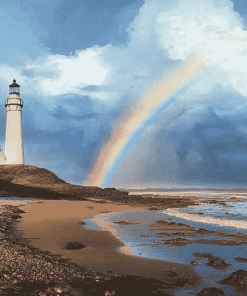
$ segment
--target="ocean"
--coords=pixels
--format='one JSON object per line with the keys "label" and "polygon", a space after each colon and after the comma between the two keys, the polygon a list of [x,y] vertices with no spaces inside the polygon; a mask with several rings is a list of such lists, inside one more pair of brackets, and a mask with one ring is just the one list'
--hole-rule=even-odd
{"label": "ocean", "polygon": [[[224,232],[234,235],[239,233],[247,235],[247,191],[242,190],[171,190],[163,192],[159,188],[159,191],[134,191],[129,194],[154,194],[159,195],[161,199],[163,195],[184,196],[196,196],[200,199],[220,199],[225,201],[219,204],[202,204],[185,208],[169,209],[161,211],[138,211],[115,213],[107,213],[98,215],[88,220],[84,220],[88,229],[105,230],[109,231],[124,243],[125,247],[118,250],[120,252],[124,252],[131,256],[176,262],[190,265],[199,275],[202,279],[202,283],[197,287],[187,285],[173,291],[173,295],[195,295],[204,288],[209,287],[214,287],[222,289],[226,295],[243,295],[236,292],[229,286],[217,283],[228,276],[233,272],[239,269],[247,270],[247,263],[235,261],[236,257],[247,258],[247,245],[232,246],[211,244],[195,243],[179,246],[175,246],[163,244],[167,239],[171,239],[171,237],[166,237],[157,230],[153,230],[150,226],[154,224],[158,221],[181,223],[192,226],[197,230],[203,228],[209,231]],[[207,265],[208,258],[197,258],[192,254],[196,253],[209,253],[221,258],[231,265],[226,268],[220,270]],[[207,238],[214,240],[225,239],[216,235],[217,233],[207,234]],[[205,238],[205,234],[188,238],[192,240],[201,239]],[[182,235],[177,235],[176,238],[186,238]],[[198,265],[191,265],[192,261],[196,261]]]}

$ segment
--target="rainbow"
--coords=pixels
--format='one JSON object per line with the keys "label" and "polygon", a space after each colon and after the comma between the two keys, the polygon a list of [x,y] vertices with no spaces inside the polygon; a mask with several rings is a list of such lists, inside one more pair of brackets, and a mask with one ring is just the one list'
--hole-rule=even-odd
{"label": "rainbow", "polygon": [[122,121],[112,137],[105,147],[104,147],[95,164],[89,178],[84,185],[102,186],[105,187],[123,159],[133,145],[140,137],[145,127],[153,121],[159,116],[161,111],[169,102],[170,95],[206,66],[205,59],[199,54],[195,54],[185,59],[184,63],[162,79],[154,86],[143,97],[140,104],[133,110],[131,110],[127,117]]}
{"label": "rainbow", "polygon": [[[246,32],[242,32],[240,36],[223,36],[219,35],[211,37],[204,45],[204,49],[197,54],[192,55],[186,58],[183,64],[162,79],[141,98],[141,103],[135,109],[131,111],[126,118],[122,121],[110,140],[105,147],[103,147],[102,151],[95,163],[90,176],[85,185],[106,186],[112,176],[118,168],[122,160],[140,137],[145,127],[157,118],[160,114],[162,110],[169,102],[170,95],[177,90],[191,78],[202,70],[207,65],[230,57],[234,55],[247,47],[247,36]],[[223,51],[222,48],[228,49]]]}

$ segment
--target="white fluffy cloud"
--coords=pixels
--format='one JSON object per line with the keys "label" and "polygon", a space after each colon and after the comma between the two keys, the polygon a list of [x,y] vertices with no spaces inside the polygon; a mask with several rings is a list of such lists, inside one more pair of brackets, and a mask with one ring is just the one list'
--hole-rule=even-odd
{"label": "white fluffy cloud", "polygon": [[190,1],[179,1],[176,6],[170,10],[166,10],[159,13],[155,21],[156,31],[159,37],[159,41],[163,47],[163,48],[167,50],[171,59],[184,59],[194,49],[199,51],[203,43],[212,37],[226,35],[236,34],[242,26],[240,16],[233,11],[233,5],[231,1],[215,1],[194,0]]}
{"label": "white fluffy cloud", "polygon": [[94,47],[96,48],[90,48],[86,50],[77,51],[74,56],[54,55],[50,55],[40,61],[39,59],[33,63],[28,65],[27,66],[26,70],[33,72],[36,77],[31,79],[31,83],[40,90],[43,95],[55,96],[63,94],[74,93],[80,93],[80,90],[89,85],[101,85],[105,79],[108,71],[100,63],[100,56],[105,48]]}
{"label": "white fluffy cloud", "polygon": [[[172,65],[167,64],[167,60],[182,60],[193,51],[203,51],[205,59],[218,63],[217,67],[226,74],[222,76],[221,83],[231,84],[239,91],[247,95],[247,91],[244,81],[240,79],[241,73],[245,73],[244,65],[247,58],[246,47],[247,34],[243,29],[242,18],[233,10],[233,3],[229,0],[176,0],[172,1],[164,0],[147,0],[129,27],[130,40],[126,47],[121,48],[115,47],[110,44],[103,47],[95,47],[84,50],[77,50],[74,55],[67,56],[63,55],[49,55],[38,58],[25,66],[22,75],[20,70],[15,77],[19,82],[26,85],[23,93],[38,94],[44,97],[49,97],[67,94],[77,94],[88,95],[106,102],[117,102],[127,90],[135,100],[148,87],[149,83],[158,78],[171,70]],[[9,83],[15,70],[9,67],[7,73],[1,66],[0,73],[4,74]],[[85,89],[88,85],[109,87],[89,92]],[[226,39],[220,41],[222,37]]]}

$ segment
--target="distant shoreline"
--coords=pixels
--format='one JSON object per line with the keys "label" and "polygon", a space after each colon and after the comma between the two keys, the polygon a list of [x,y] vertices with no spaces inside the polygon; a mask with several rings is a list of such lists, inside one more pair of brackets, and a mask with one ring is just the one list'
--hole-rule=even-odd
{"label": "distant shoreline", "polygon": [[234,192],[243,191],[247,193],[247,187],[243,188],[176,188],[172,189],[160,188],[139,188],[141,189],[135,188],[131,188],[127,189],[123,188],[118,188],[118,190],[129,192],[170,192],[184,192],[188,191],[192,192],[203,191],[214,191],[221,192],[219,191]]}

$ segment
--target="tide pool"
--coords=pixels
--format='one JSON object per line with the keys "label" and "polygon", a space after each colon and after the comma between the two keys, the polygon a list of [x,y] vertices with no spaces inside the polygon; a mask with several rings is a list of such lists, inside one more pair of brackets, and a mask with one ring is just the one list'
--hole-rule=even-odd
{"label": "tide pool", "polygon": [[[190,265],[199,275],[202,279],[202,284],[198,287],[189,286],[173,291],[174,295],[194,295],[206,287],[217,287],[223,290],[226,295],[239,295],[229,286],[217,284],[217,282],[227,277],[233,272],[239,269],[247,270],[247,263],[238,262],[233,259],[237,257],[247,258],[247,245],[235,246],[226,246],[194,243],[186,246],[171,246],[159,244],[167,238],[157,236],[158,231],[150,230],[149,226],[159,220],[170,222],[183,223],[195,227],[195,229],[204,228],[221,232],[222,231],[235,234],[240,233],[247,234],[247,229],[239,229],[234,227],[222,226],[215,224],[209,224],[187,220],[170,215],[166,215],[165,211],[135,211],[131,212],[125,212],[101,214],[90,219],[84,220],[86,223],[85,228],[97,230],[103,229],[95,222],[100,219],[107,223],[109,231],[123,242],[126,246],[132,250],[132,256],[169,261]],[[227,202],[226,205],[212,204],[205,204],[176,210],[182,213],[190,213],[198,215],[203,212],[203,217],[210,217],[220,219],[230,219],[239,221],[243,221],[247,220],[247,203],[244,199],[238,202]],[[209,253],[221,258],[232,265],[222,271],[206,265],[209,259],[203,258],[196,258],[193,253]],[[207,238],[214,238],[220,239],[216,234],[210,234]],[[198,266],[192,266],[191,264],[192,260],[198,261]],[[115,223],[115,222],[123,221],[127,223]],[[130,222],[137,224],[128,224]],[[192,239],[200,238],[200,236]]]}

